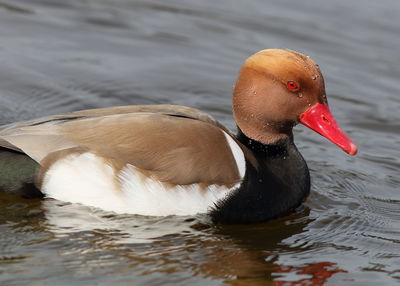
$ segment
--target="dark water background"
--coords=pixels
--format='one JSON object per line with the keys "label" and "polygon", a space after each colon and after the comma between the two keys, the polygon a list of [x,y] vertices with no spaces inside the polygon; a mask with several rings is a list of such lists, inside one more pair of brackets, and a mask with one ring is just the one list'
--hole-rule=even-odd
{"label": "dark water background", "polygon": [[245,226],[208,226],[205,216],[157,218],[114,214],[53,200],[27,200],[0,194],[0,285],[222,285],[400,285],[400,99],[400,3],[396,0],[367,1],[355,0],[322,1],[254,0],[249,1],[193,0],[0,0],[0,124],[75,110],[116,105],[169,103],[187,105],[207,111],[229,127],[234,128],[230,104],[231,89],[240,66],[245,58],[256,51],[267,48],[289,48],[309,54],[319,63],[325,76],[331,108],[340,124],[360,146],[359,156],[350,157],[318,135],[300,126],[296,128],[295,139],[311,170],[313,188],[304,209],[287,217],[261,224]]}

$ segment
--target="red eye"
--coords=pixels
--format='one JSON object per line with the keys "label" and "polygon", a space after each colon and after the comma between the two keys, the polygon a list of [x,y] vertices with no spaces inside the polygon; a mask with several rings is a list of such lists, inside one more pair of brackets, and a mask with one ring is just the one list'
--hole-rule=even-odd
{"label": "red eye", "polygon": [[287,84],[287,88],[290,90],[294,91],[298,89],[298,86],[296,82],[294,81],[288,81]]}

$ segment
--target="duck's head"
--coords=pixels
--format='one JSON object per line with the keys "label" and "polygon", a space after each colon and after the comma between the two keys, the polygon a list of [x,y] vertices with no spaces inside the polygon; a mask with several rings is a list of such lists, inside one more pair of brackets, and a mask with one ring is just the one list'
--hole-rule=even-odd
{"label": "duck's head", "polygon": [[325,92],[324,79],[317,64],[308,56],[290,50],[268,49],[259,52],[249,57],[242,67],[234,89],[233,100],[233,108],[235,119],[239,128],[247,137],[265,144],[273,143],[292,134],[292,127],[300,122],[328,139],[351,155],[355,155],[358,147],[340,129],[329,109]]}

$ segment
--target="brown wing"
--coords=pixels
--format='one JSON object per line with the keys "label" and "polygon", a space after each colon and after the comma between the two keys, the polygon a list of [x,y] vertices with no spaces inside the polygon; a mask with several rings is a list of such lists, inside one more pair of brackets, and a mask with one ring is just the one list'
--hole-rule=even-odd
{"label": "brown wing", "polygon": [[33,126],[48,124],[55,124],[75,120],[121,114],[144,113],[164,114],[165,115],[185,117],[195,119],[213,124],[225,130],[226,130],[222,125],[209,115],[196,109],[188,107],[175,105],[132,105],[128,106],[119,106],[104,108],[82,110],[59,115],[54,115],[32,120],[19,123],[15,123],[0,127],[0,136],[7,130],[15,130],[19,128]]}
{"label": "brown wing", "polygon": [[207,115],[195,109],[185,107],[166,105],[158,106],[132,106],[80,111],[64,115],[59,115],[17,124],[8,127],[0,131],[0,144],[4,147],[22,151],[39,162],[46,161],[46,166],[51,161],[57,160],[58,156],[54,156],[55,152],[63,150],[60,154],[64,156],[66,152],[80,150],[87,150],[101,156],[117,169],[121,169],[127,164],[134,165],[162,181],[174,184],[211,183],[230,185],[235,184],[240,178],[236,163],[219,123]]}

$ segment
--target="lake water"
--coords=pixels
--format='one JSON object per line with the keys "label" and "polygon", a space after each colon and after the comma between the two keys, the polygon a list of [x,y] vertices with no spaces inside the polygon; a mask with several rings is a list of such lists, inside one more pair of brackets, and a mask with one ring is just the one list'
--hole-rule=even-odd
{"label": "lake water", "polygon": [[53,200],[27,200],[0,193],[0,285],[328,285],[400,285],[400,279],[400,23],[400,4],[397,0],[367,1],[268,0],[232,1],[210,0],[197,1],[171,0],[0,0],[0,124],[81,109],[118,105],[171,103],[195,107],[208,112],[230,128],[235,128],[230,105],[231,90],[242,61],[252,53],[265,48],[288,48],[309,54],[318,62],[324,74],[331,108],[341,126],[360,147],[359,156],[351,157],[323,138],[301,126],[296,127],[295,139],[310,168],[312,179],[312,192],[303,209],[289,216],[261,224],[248,225],[212,226],[204,216],[159,218],[115,214]]}

